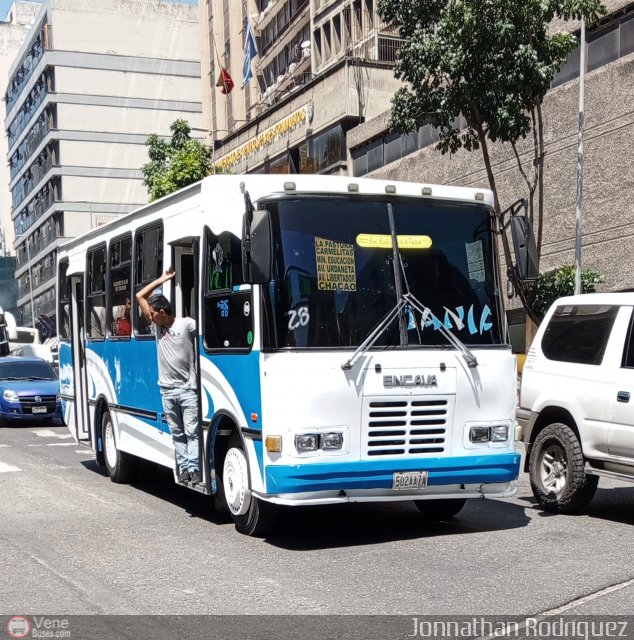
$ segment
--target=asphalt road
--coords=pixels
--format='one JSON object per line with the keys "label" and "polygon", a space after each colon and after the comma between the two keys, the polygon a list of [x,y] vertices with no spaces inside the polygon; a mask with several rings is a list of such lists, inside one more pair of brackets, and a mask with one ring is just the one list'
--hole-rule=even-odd
{"label": "asphalt road", "polygon": [[174,485],[169,471],[155,473],[149,482],[130,486],[113,484],[94,462],[91,452],[76,445],[63,427],[39,427],[0,428],[0,614],[234,614],[515,615],[530,616],[545,612],[571,614],[630,614],[634,600],[634,568],[633,564],[634,486],[603,480],[590,508],[579,516],[550,516],[537,511],[524,473],[517,497],[503,501],[471,501],[453,522],[429,525],[422,522],[415,507],[409,503],[315,507],[291,510],[284,514],[277,535],[261,541],[238,534],[228,519],[211,512],[209,498]]}

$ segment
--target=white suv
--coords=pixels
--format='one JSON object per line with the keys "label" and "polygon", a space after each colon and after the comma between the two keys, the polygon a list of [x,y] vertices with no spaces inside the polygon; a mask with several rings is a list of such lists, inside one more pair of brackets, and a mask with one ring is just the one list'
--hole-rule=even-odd
{"label": "white suv", "polygon": [[570,513],[585,507],[594,496],[600,475],[634,482],[634,293],[615,293],[611,294],[588,294],[561,298],[552,305],[541,324],[527,355],[523,370],[517,416],[526,448],[525,470],[529,471],[533,493],[542,508],[550,512]]}

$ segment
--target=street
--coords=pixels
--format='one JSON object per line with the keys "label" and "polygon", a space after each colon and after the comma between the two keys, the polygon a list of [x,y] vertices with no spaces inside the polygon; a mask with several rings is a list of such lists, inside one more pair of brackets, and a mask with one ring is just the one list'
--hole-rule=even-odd
{"label": "street", "polygon": [[630,559],[633,554],[634,486],[604,481],[585,515],[552,517],[535,509],[526,474],[521,475],[518,496],[506,501],[472,501],[451,523],[424,524],[412,503],[303,508],[285,511],[276,536],[263,540],[238,535],[228,517],[211,512],[209,498],[174,485],[169,471],[150,472],[148,481],[132,486],[114,484],[94,462],[90,451],[75,444],[64,426],[35,427],[0,428],[0,557],[4,568],[1,585],[3,614],[249,614],[532,615],[553,611],[577,614],[622,614],[631,611],[634,571]]}

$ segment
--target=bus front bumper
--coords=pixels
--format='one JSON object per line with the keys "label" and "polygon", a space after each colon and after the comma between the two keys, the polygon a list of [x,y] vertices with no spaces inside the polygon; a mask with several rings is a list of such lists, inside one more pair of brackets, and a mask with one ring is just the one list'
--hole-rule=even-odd
{"label": "bus front bumper", "polygon": [[[291,465],[268,465],[265,472],[267,492],[262,498],[282,503],[325,503],[346,501],[393,500],[404,500],[438,498],[473,497],[492,495],[499,497],[513,495],[517,489],[511,483],[518,478],[521,454],[509,453],[447,458],[406,459],[400,460],[391,459],[332,463],[334,462]],[[395,473],[427,471],[426,488],[410,490],[393,489]]]}

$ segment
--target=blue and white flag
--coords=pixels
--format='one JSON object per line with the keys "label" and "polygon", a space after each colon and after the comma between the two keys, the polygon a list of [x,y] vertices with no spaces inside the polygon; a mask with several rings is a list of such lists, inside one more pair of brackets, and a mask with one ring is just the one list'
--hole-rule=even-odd
{"label": "blue and white flag", "polygon": [[254,58],[258,55],[256,41],[249,19],[247,17],[245,28],[245,40],[243,66],[243,82],[242,87],[243,89],[252,77],[252,73],[251,64]]}

